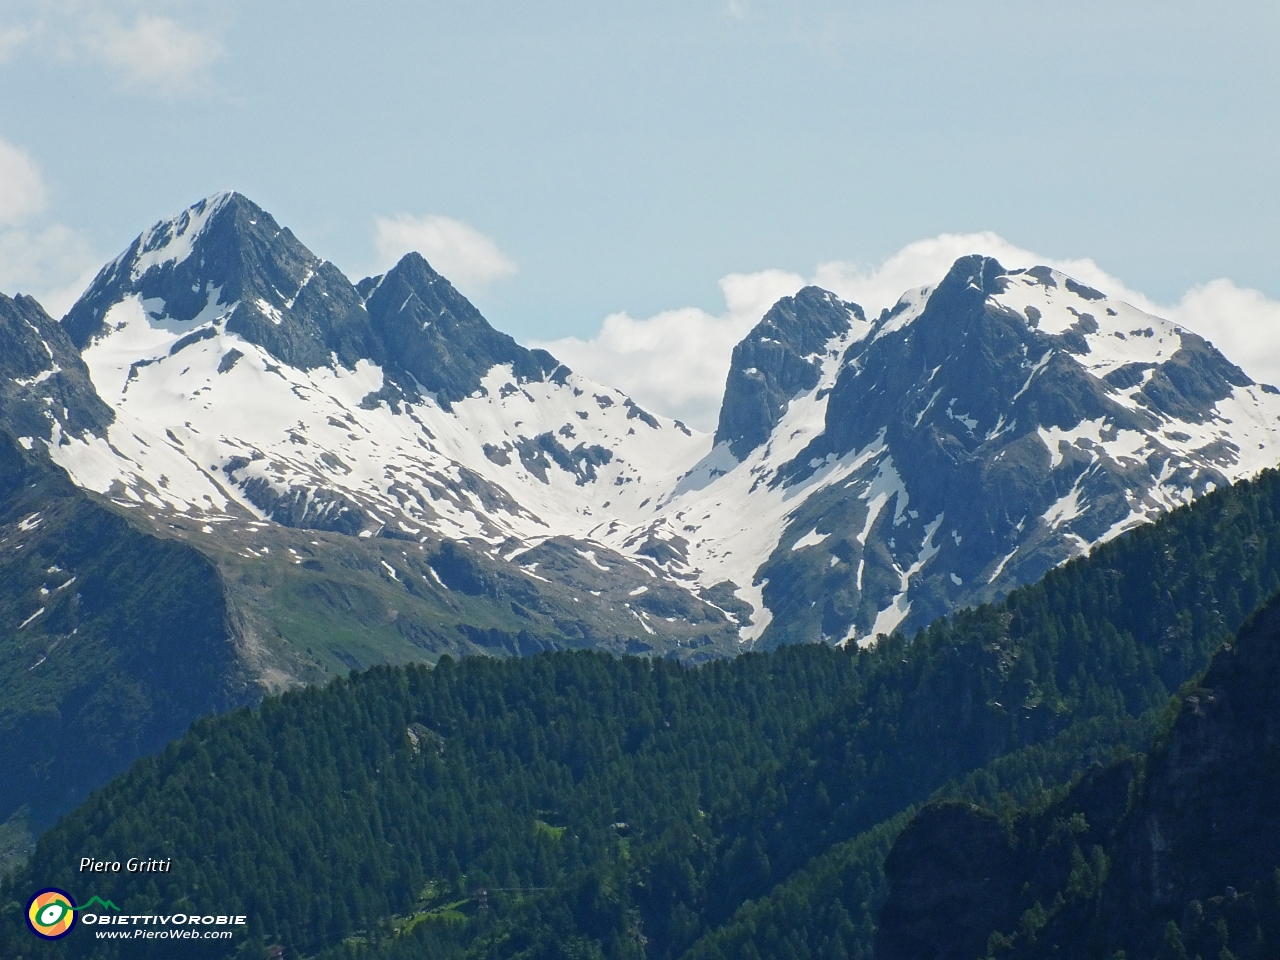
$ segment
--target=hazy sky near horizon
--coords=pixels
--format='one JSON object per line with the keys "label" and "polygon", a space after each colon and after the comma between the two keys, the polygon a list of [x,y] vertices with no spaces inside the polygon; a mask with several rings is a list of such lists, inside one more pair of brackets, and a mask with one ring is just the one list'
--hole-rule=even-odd
{"label": "hazy sky near horizon", "polygon": [[[558,343],[590,372],[619,370],[646,390],[674,390],[682,380],[720,376],[699,398],[666,404],[705,423],[732,341],[787,285],[827,277],[861,290],[910,244],[935,238],[930,257],[980,241],[1061,264],[1089,259],[1126,289],[1174,312],[1198,297],[1211,335],[1276,358],[1236,362],[1280,370],[1280,352],[1244,335],[1245,325],[1280,326],[1280,176],[1280,6],[1271,0],[1097,2],[738,0],[615,2],[330,3],[163,0],[0,0],[0,290],[34,292],[57,307],[146,226],[219,189],[239,189],[354,278],[380,270],[408,247],[418,247],[500,327],[526,342]],[[669,389],[652,380],[654,347],[714,356],[711,366],[664,365]],[[1214,303],[1235,305],[1221,332],[1212,326]]]}

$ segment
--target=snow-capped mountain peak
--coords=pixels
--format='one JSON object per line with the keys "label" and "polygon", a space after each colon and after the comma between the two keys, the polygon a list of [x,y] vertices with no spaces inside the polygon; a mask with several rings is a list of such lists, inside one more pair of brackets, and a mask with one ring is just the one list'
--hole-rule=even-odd
{"label": "snow-capped mountain peak", "polygon": [[237,192],[214,195],[142,233],[122,255],[102,270],[62,322],[80,348],[113,335],[124,320],[108,318],[108,311],[132,297],[139,304],[150,327],[173,333],[188,333],[213,321],[265,349],[279,360],[304,371],[337,363],[351,370],[359,359],[381,360],[380,343],[372,333],[360,296],[337,268],[314,255],[265,211]]}
{"label": "snow-capped mountain peak", "polygon": [[357,289],[368,290],[365,306],[372,325],[395,364],[446,408],[479,390],[483,376],[497,364],[509,364],[516,382],[539,381],[560,371],[568,373],[547,351],[522,348],[508,335],[496,331],[468,301],[418,253],[408,253],[386,275],[361,282]]}
{"label": "snow-capped mountain peak", "polygon": [[[103,272],[63,322],[77,334],[93,383],[117,416],[107,436],[53,437],[49,452],[82,485],[156,520],[218,537],[227,524],[262,522],[363,537],[395,537],[427,547],[444,537],[508,559],[532,581],[546,552],[568,577],[576,567],[612,570],[618,583],[660,575],[652,559],[638,550],[630,560],[611,551],[605,535],[638,523],[678,476],[709,447],[709,438],[644,410],[629,397],[575,374],[544,351],[528,350],[498,331],[418,254],[408,254],[388,274],[353,285],[242,196],[233,193],[150,230]],[[686,622],[646,620],[675,589],[697,621],[719,618],[719,633],[731,629],[725,616],[665,577],[624,610],[642,634],[689,633]],[[143,238],[168,237],[184,254],[164,259],[165,246]],[[134,271],[143,256],[156,262]]]}
{"label": "snow-capped mountain peak", "polygon": [[762,598],[776,616],[784,609],[792,636],[863,640],[893,626],[919,626],[956,605],[990,599],[1160,512],[1276,462],[1280,444],[1280,403],[1273,388],[1255,384],[1202,338],[1044,267],[1008,272],[994,259],[975,256],[959,259],[939,285],[909,294],[846,351],[838,378],[825,399],[823,428],[797,455],[760,473],[781,490],[809,487],[824,470],[859,461],[837,494],[825,489],[794,513],[782,544],[812,530],[831,546],[775,550],[756,576],[769,582]]}
{"label": "snow-capped mountain peak", "polygon": [[139,281],[148,271],[171,263],[178,264],[190,256],[196,240],[210,220],[231,198],[240,196],[228,190],[211,195],[184,211],[177,217],[157,223],[139,237],[131,251],[135,254],[130,260],[130,276],[133,281]]}
{"label": "snow-capped mountain peak", "polygon": [[865,336],[871,329],[860,306],[843,302],[831,292],[810,286],[776,303],[754,329],[735,347],[715,439],[717,444],[724,443],[739,461],[768,440],[784,414],[792,397],[813,389],[823,377],[823,372],[849,345]]}
{"label": "snow-capped mountain peak", "polygon": [[545,351],[528,350],[497,330],[417,253],[382,275],[352,284],[246,198],[219,194],[145,233],[101,274],[64,320],[99,393],[116,417],[103,436],[53,434],[49,450],[78,483],[150,516],[176,518],[212,537],[234,517],[359,537],[465,541],[533,582],[581,582],[604,571],[634,599],[601,608],[601,615],[623,612],[647,638],[703,621],[756,643],[869,641],[879,632],[914,628],[958,606],[990,599],[1164,510],[1276,461],[1280,393],[1253,382],[1200,337],[1044,267],[1012,271],[983,255],[960,258],[938,283],[913,290],[877,318],[815,286],[779,301],[735,349],[715,437],[646,412],[630,398],[572,372]]}

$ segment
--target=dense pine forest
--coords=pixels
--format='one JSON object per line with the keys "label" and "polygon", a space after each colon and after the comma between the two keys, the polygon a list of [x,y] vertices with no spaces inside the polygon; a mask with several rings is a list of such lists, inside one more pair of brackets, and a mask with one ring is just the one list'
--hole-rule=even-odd
{"label": "dense pine forest", "polygon": [[1055,957],[1172,960],[1274,960],[1280,947],[1280,815],[1274,799],[1280,791],[1280,598],[1274,598],[1216,652],[1207,670],[1184,686],[1172,703],[1148,753],[1091,770],[1062,796],[999,814],[972,804],[939,801],[924,808],[898,837],[885,863],[890,894],[879,916],[875,947],[878,960],[977,960],[1048,960]]}
{"label": "dense pine forest", "polygon": [[[804,645],[691,667],[660,660],[565,652],[508,660],[444,658],[437,667],[378,668],[196,723],[186,735],[99,791],[42,836],[32,860],[0,887],[4,957],[169,956],[172,945],[95,940],[84,928],[56,944],[40,944],[22,927],[22,912],[30,892],[48,884],[110,899],[132,913],[215,908],[247,915],[249,930],[231,942],[184,944],[183,956],[258,958],[281,946],[285,956],[349,960],[420,958],[797,958],[871,957],[876,917],[886,897],[885,856],[919,805],[941,798],[980,802],[999,812],[1055,801],[1086,770],[1145,749],[1175,693],[1280,585],[1280,473],[1270,471],[1145,526],[991,605],[955,614],[908,639],[897,634],[864,651]],[[82,856],[173,858],[167,874],[82,877],[74,869]]]}

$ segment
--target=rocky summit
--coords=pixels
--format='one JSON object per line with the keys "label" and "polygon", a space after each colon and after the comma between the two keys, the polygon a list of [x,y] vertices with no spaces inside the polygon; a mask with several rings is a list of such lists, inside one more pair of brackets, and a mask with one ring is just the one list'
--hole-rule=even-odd
{"label": "rocky summit", "polygon": [[[1255,384],[1202,338],[1044,267],[1009,272],[993,259],[975,256],[959,260],[937,286],[910,292],[873,323],[858,323],[852,343],[844,347],[826,382],[792,398],[767,444],[745,458],[761,482],[794,500],[805,490],[805,505],[789,511],[787,529],[753,578],[764,585],[762,600],[778,625],[766,634],[772,639],[864,639],[898,627],[912,631],[952,608],[990,600],[1173,506],[1275,463],[1279,407],[1275,387]],[[780,444],[793,444],[807,426],[806,442],[779,455]]]}

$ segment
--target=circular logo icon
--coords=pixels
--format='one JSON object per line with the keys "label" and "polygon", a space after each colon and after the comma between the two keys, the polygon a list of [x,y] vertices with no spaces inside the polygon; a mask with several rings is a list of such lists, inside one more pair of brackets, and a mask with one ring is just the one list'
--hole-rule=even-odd
{"label": "circular logo icon", "polygon": [[76,921],[76,904],[72,897],[64,891],[54,888],[47,888],[35,894],[28,904],[27,917],[29,925],[34,933],[43,939],[54,940],[64,937],[74,928]]}

